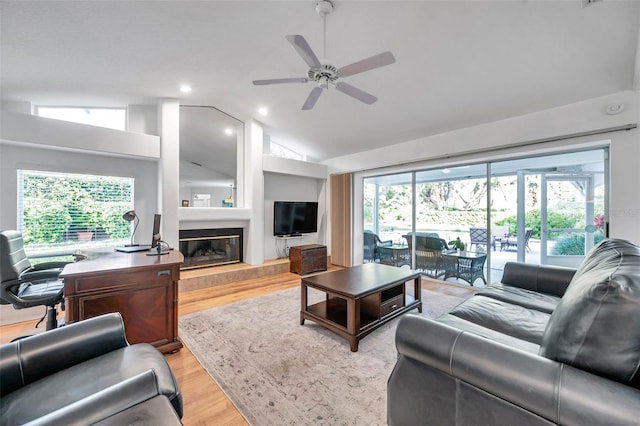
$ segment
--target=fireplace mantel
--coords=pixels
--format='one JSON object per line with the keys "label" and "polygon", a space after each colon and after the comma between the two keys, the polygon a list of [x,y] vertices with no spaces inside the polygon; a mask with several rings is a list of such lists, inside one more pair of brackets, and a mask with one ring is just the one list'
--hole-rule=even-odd
{"label": "fireplace mantel", "polygon": [[179,207],[179,221],[184,222],[205,221],[203,222],[214,221],[246,221],[248,225],[250,218],[251,210],[247,208],[210,207]]}

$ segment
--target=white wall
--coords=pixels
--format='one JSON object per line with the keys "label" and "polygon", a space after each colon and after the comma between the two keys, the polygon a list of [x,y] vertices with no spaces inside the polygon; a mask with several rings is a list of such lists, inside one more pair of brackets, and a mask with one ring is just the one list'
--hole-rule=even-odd
{"label": "white wall", "polygon": [[177,248],[179,243],[179,216],[178,209],[180,208],[179,189],[179,103],[178,99],[164,99],[159,102],[158,119],[160,132],[161,152],[158,167],[158,185],[157,190],[158,208],[162,213],[161,231],[162,239],[172,247]]}
{"label": "white wall", "polygon": [[156,106],[146,105],[129,105],[127,108],[127,131],[132,132],[159,136],[158,125],[158,110]]}
{"label": "white wall", "polygon": [[31,143],[40,146],[58,149],[62,148],[81,151],[89,151],[113,155],[123,155],[156,160],[160,159],[160,139],[156,136],[128,132],[76,123],[2,110],[0,114],[0,139],[4,142]]}
{"label": "white wall", "polygon": [[[194,199],[194,194],[208,194],[210,197],[210,207],[223,207],[222,200],[229,197],[231,188],[229,187],[218,187],[209,186],[205,187],[180,187],[180,200],[188,200],[191,207],[195,206]],[[234,204],[235,206],[235,195],[234,198]]]}
{"label": "white wall", "polygon": [[610,236],[627,239],[640,245],[640,130],[624,132],[615,135],[610,148]]}
{"label": "white wall", "polygon": [[[509,147],[516,144],[578,133],[593,130],[604,129],[638,122],[640,115],[640,91],[626,91],[602,97],[490,123],[464,128],[442,134],[430,136],[398,144],[335,158],[322,162],[334,170],[340,172],[351,172],[416,162],[431,159],[446,158],[464,153],[480,153],[502,147]],[[617,115],[607,115],[604,108],[611,103],[619,103],[625,106],[624,111]]]}
{"label": "white wall", "polygon": [[31,145],[16,145],[4,143],[0,143],[0,190],[2,194],[2,203],[0,203],[0,229],[17,229],[17,169],[26,169],[44,171],[65,172],[85,174],[102,174],[135,178],[134,199],[135,209],[140,218],[140,223],[136,233],[136,241],[144,243],[150,243],[153,224],[153,216],[157,211],[156,188],[157,184],[156,177],[157,169],[156,162],[127,158],[76,152],[38,148]]}
{"label": "white wall", "polygon": [[244,163],[244,207],[248,208],[250,212],[250,222],[245,239],[248,243],[245,247],[245,262],[252,265],[263,264],[265,257],[263,247],[259,242],[263,235],[265,226],[264,219],[264,212],[262,208],[264,197],[264,190],[263,167],[262,163],[263,159],[263,146],[264,140],[262,127],[258,122],[251,120],[245,123],[245,143],[243,147]]}
{"label": "white wall", "polygon": [[[326,220],[326,205],[324,196],[325,179],[321,179],[268,172],[264,172],[264,251],[266,259],[274,259],[278,257],[278,252],[282,250],[286,244],[292,245],[313,244],[317,243],[324,244],[324,231],[327,228],[323,225]],[[282,239],[273,236],[274,201],[309,201],[318,202],[318,212],[319,232],[306,234],[286,242]]]}

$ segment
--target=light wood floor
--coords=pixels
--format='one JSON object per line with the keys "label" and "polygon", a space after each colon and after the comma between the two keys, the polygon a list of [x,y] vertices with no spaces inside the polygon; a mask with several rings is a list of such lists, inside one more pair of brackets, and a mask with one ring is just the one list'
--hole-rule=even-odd
{"label": "light wood floor", "polygon": [[[184,406],[184,416],[182,420],[185,425],[246,425],[245,420],[189,350],[185,347],[177,353],[165,355],[177,378],[183,394]],[[288,288],[300,286],[300,276],[290,273],[283,273],[277,275],[222,285],[210,288],[183,293],[179,295],[179,314],[183,315]],[[432,280],[423,278],[422,283],[423,289],[454,295],[463,296],[471,295],[476,290],[469,286]],[[18,336],[35,333],[34,327],[36,320],[19,323],[0,327],[0,343],[5,343]],[[331,266],[329,270],[340,268]]]}

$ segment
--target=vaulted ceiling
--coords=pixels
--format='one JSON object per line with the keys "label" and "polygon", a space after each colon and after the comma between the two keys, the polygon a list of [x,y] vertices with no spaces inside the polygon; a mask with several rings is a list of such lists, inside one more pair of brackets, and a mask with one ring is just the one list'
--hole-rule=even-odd
{"label": "vaulted ceiling", "polygon": [[[255,86],[251,80],[306,76],[307,66],[284,37],[290,34],[302,34],[319,57],[323,56],[323,27],[313,1],[3,1],[0,7],[0,84],[2,100],[23,101],[49,105],[106,105],[155,104],[159,98],[173,97],[192,105],[210,105],[242,120],[253,118],[261,122],[274,140],[313,159],[322,160],[431,135],[466,126],[498,120],[626,90],[639,90],[638,47],[640,16],[640,1],[604,0],[583,8],[582,0],[550,1],[333,1],[334,11],[326,19],[326,58],[339,67],[385,51],[392,51],[396,63],[342,80],[380,98],[369,106],[329,87],[311,111],[300,110],[314,83]],[[190,84],[194,90],[187,95],[179,92],[180,84]],[[258,107],[267,107],[270,113],[264,117],[257,114]]]}

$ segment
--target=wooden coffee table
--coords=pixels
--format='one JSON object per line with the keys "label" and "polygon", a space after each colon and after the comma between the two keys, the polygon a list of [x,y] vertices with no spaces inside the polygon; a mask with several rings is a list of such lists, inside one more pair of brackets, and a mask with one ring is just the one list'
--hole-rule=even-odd
{"label": "wooden coffee table", "polygon": [[[359,340],[392,319],[408,311],[416,308],[422,313],[420,273],[412,270],[374,263],[365,264],[313,276],[301,278],[301,301],[300,324],[304,325],[305,318],[318,323],[349,341],[351,351],[357,352]],[[324,301],[308,306],[308,287],[324,292],[326,296]],[[413,280],[413,295],[406,293],[406,282]]]}

